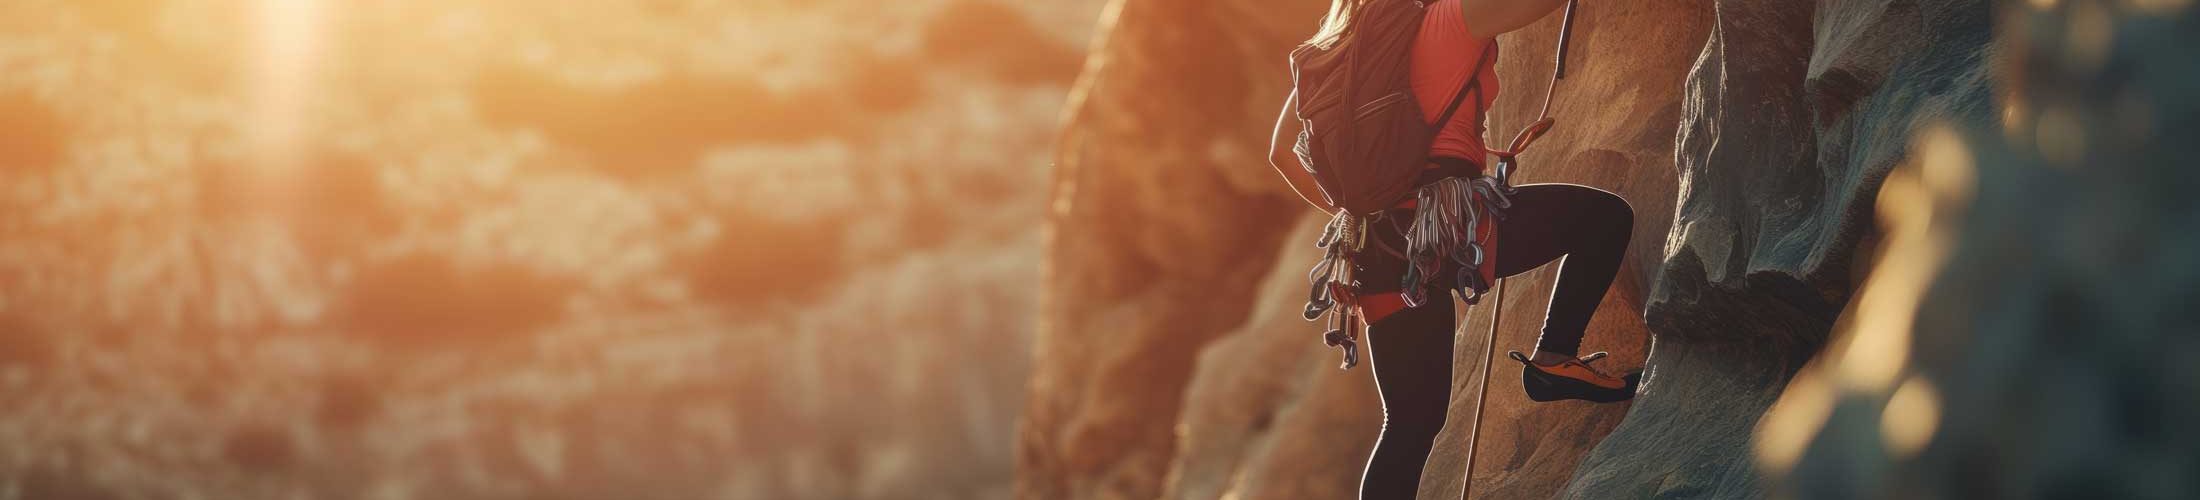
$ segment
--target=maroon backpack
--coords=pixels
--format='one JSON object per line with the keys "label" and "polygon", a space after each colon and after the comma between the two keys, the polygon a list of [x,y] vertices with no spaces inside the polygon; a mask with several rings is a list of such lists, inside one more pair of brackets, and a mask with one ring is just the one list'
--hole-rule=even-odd
{"label": "maroon backpack", "polygon": [[[1352,260],[1366,241],[1366,224],[1413,193],[1440,124],[1448,123],[1471,92],[1479,95],[1479,73],[1496,44],[1479,56],[1467,84],[1461,88],[1433,125],[1425,119],[1410,86],[1411,52],[1425,12],[1425,3],[1413,0],[1367,0],[1332,42],[1302,44],[1290,54],[1296,110],[1291,110],[1303,126],[1293,148],[1304,168],[1311,173],[1326,200],[1338,209],[1317,244],[1326,254],[1308,276],[1313,285],[1303,314],[1308,321],[1330,316],[1324,343],[1343,349],[1343,369],[1357,365],[1355,290],[1359,287]],[[1422,276],[1408,274],[1409,290],[1418,291]]]}
{"label": "maroon backpack", "polygon": [[[1355,14],[1335,41],[1326,45],[1302,44],[1291,52],[1290,58],[1297,109],[1293,110],[1304,126],[1293,148],[1304,168],[1313,175],[1326,201],[1354,215],[1367,215],[1393,206],[1407,195],[1427,162],[1427,153],[1439,127],[1425,121],[1409,83],[1411,47],[1417,37],[1425,6],[1416,0],[1369,0]],[[1447,123],[1471,91],[1479,90],[1478,78],[1470,77],[1469,84],[1460,89],[1435,124]],[[1474,71],[1479,74],[1482,61],[1477,61]]]}

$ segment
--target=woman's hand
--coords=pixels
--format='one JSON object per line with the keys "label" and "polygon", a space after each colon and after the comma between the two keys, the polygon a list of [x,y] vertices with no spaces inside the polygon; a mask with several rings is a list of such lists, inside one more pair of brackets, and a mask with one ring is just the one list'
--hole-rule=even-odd
{"label": "woman's hand", "polygon": [[1470,33],[1480,37],[1492,37],[1519,29],[1540,19],[1564,4],[1568,0],[1460,0],[1463,14]]}

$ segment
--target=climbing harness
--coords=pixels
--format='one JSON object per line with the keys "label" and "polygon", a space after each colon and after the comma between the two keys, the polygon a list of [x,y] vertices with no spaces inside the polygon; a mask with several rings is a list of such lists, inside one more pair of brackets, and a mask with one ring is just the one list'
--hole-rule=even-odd
{"label": "climbing harness", "polygon": [[[1450,288],[1469,304],[1477,304],[1491,281],[1484,271],[1495,257],[1487,244],[1494,221],[1503,219],[1512,189],[1501,177],[1448,177],[1414,190],[1415,211],[1409,226],[1403,232],[1407,248],[1402,252],[1376,240],[1378,246],[1407,262],[1399,294],[1406,307],[1419,307],[1429,300],[1425,291],[1446,261],[1459,264]],[[1357,366],[1357,330],[1360,313],[1357,302],[1359,283],[1354,275],[1354,258],[1366,248],[1368,223],[1396,223],[1386,215],[1360,216],[1341,209],[1326,226],[1316,244],[1325,255],[1309,273],[1310,297],[1303,314],[1311,322],[1332,311],[1324,336],[1325,345],[1343,349],[1342,370]]]}
{"label": "climbing harness", "polygon": [[[1497,157],[1496,177],[1506,180],[1517,165],[1517,156],[1549,130],[1553,123],[1549,113],[1557,82],[1565,77],[1566,57],[1579,0],[1569,0],[1563,17],[1556,51],[1553,75],[1547,88],[1538,119],[1518,133],[1505,151],[1491,153]],[[1496,295],[1491,307],[1492,312],[1487,337],[1484,344],[1486,352],[1481,374],[1476,404],[1467,442],[1467,461],[1461,499],[1471,500],[1474,466],[1479,454],[1476,449],[1485,406],[1491,366],[1495,361],[1495,342],[1500,325],[1504,292],[1503,280],[1499,277],[1496,284]]]}

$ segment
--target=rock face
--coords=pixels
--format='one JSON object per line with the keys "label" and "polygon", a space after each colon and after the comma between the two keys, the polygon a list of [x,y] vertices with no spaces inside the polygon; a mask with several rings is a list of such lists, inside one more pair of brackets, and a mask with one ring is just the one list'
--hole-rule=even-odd
{"label": "rock face", "polygon": [[1262,277],[1271,273],[1284,237],[1306,213],[1265,164],[1269,124],[1282,97],[1287,41],[1318,13],[1314,3],[1121,1],[1111,4],[1101,17],[1112,24],[1098,43],[1069,106],[1070,122],[1059,148],[1044,297],[1026,408],[1017,432],[1018,496],[1024,498],[1151,498],[1158,494],[1175,448],[1175,423],[1201,347],[1246,320]]}
{"label": "rock face", "polygon": [[[1495,369],[1472,478],[1476,497],[1751,497],[1769,493],[1749,448],[1759,417],[1827,338],[1863,271],[1857,250],[1875,243],[1872,201],[1887,173],[1907,157],[1910,133],[1928,122],[1990,120],[1984,59],[1989,13],[1982,2],[1832,1],[1588,4],[1576,28],[1575,58],[1553,106],[1560,125],[1528,158],[1522,182],[1574,182],[1612,190],[1628,198],[1637,211],[1635,245],[1584,346],[1613,352],[1622,367],[1648,354],[1646,388],[1632,405],[1532,404],[1520,397],[1516,371]],[[1368,374],[1336,374],[1312,327],[1293,319],[1311,224],[1258,157],[1282,86],[1281,53],[1310,28],[1319,6],[1172,5],[1123,0],[1088,71],[1061,153],[1047,301],[1019,452],[1019,495],[1028,498],[1349,498],[1380,419]],[[1468,311],[1459,336],[1452,417],[1423,476],[1422,498],[1456,498],[1466,475],[1466,435],[1483,361],[1488,306]],[[1539,105],[1557,18],[1502,38],[1505,95],[1491,117],[1492,139],[1506,139]],[[1547,268],[1510,280],[1498,350],[1531,346],[1553,272]]]}
{"label": "rock face", "polygon": [[1752,468],[1749,438],[1761,413],[1785,387],[1785,382],[1820,346],[1852,293],[1858,245],[1875,237],[1869,223],[1880,180],[1907,154],[1908,136],[1923,122],[1981,119],[1988,113],[1989,92],[1982,60],[1988,33],[1987,9],[1981,2],[1794,2],[1718,2],[1716,29],[1689,81],[1686,116],[1676,146],[1683,177],[1678,213],[1646,318],[1659,336],[1644,389],[1628,419],[1584,463],[1568,494],[1622,492],[1622,496],[1762,496],[1763,480]]}

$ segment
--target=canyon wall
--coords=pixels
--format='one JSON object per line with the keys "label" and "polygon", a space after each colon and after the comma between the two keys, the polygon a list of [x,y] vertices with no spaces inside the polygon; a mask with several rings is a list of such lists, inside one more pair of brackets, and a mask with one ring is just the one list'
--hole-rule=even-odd
{"label": "canyon wall", "polygon": [[1175,450],[1176,420],[1201,347],[1247,319],[1261,277],[1269,274],[1292,226],[1309,213],[1283,190],[1265,164],[1269,124],[1283,95],[1285,41],[1319,13],[1315,3],[1118,1],[1102,11],[1104,27],[1066,111],[1069,122],[1058,147],[1040,323],[1026,405],[1017,432],[1017,496],[1024,498],[1151,498],[1156,496]]}
{"label": "canyon wall", "polygon": [[1721,2],[1716,5],[1717,25],[1688,81],[1682,128],[1675,145],[1682,177],[1678,211],[1645,316],[1658,337],[1643,390],[1625,421],[1587,458],[1567,492],[1569,496],[1749,497],[1763,495],[1767,484],[1752,462],[1751,436],[1763,411],[1785,389],[1787,379],[1821,348],[1855,287],[1860,249],[1878,237],[1872,227],[1873,200],[1886,173],[1906,157],[1912,132],[1933,122],[1990,120],[1988,75],[1983,61],[1990,30],[1984,2],[1833,1]]}

